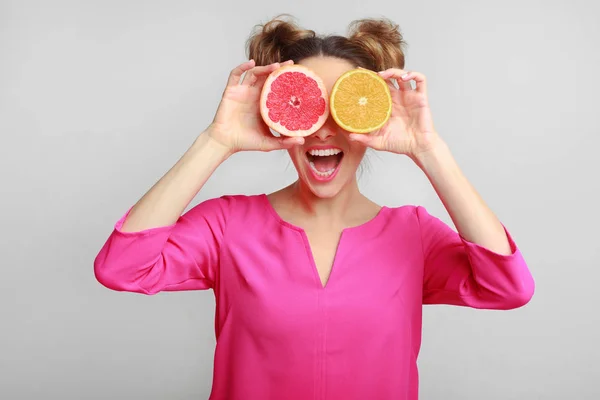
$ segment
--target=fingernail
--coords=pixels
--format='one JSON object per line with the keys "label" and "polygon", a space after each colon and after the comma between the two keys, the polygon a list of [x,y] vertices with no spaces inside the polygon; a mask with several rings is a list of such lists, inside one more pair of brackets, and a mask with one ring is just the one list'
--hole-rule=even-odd
{"label": "fingernail", "polygon": [[401,79],[406,79],[409,75],[409,73],[407,73],[403,75],[402,74]]}

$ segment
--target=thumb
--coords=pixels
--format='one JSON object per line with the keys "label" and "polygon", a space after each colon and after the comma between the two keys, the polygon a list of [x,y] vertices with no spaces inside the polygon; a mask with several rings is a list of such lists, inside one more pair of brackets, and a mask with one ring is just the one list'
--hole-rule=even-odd
{"label": "thumb", "polygon": [[382,144],[380,136],[371,135],[367,134],[359,134],[353,133],[349,135],[349,139],[353,141],[361,143],[366,146],[376,149],[380,149]]}
{"label": "thumb", "polygon": [[268,137],[262,142],[261,147],[261,151],[272,151],[277,150],[288,149],[296,145],[300,145],[304,144],[304,137],[287,137],[281,136],[279,137]]}

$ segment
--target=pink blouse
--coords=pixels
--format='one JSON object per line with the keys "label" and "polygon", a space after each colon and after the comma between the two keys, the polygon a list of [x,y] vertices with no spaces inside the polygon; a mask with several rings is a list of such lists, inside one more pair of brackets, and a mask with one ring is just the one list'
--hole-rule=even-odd
{"label": "pink blouse", "polygon": [[345,229],[342,233],[329,280],[325,286],[321,284],[305,231],[279,218],[265,194],[225,196],[204,201],[183,214],[175,224],[133,232],[120,231],[129,210],[118,222],[94,261],[95,276],[100,283],[110,289],[151,295],[163,291],[213,289],[216,300],[215,328],[216,342],[211,399],[243,400],[374,399],[418,399],[417,359],[421,342],[422,304],[445,304],[478,308],[507,310],[526,305],[534,293],[534,282],[522,255],[507,231],[513,254],[501,255],[464,239],[447,225],[420,206],[383,207],[375,218],[361,225]]}

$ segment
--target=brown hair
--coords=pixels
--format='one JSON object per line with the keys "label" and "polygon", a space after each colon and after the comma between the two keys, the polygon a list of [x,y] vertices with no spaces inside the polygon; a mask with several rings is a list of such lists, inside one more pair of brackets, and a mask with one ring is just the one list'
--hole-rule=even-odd
{"label": "brown hair", "polygon": [[256,65],[266,65],[277,62],[282,62],[292,59],[295,64],[306,58],[314,56],[328,56],[347,60],[356,67],[361,67],[375,71],[384,70],[390,68],[404,68],[405,61],[404,50],[407,44],[403,39],[399,26],[386,18],[374,19],[363,19],[352,21],[349,27],[347,37],[336,35],[319,36],[312,30],[303,29],[293,22],[282,18],[288,14],[283,14],[264,24],[256,25],[246,44],[248,58],[255,60]]}

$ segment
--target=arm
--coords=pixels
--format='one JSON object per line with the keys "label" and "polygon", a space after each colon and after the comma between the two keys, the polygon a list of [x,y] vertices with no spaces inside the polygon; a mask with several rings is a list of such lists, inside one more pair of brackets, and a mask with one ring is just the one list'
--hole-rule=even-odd
{"label": "arm", "polygon": [[[382,78],[388,80],[393,102],[391,117],[382,128],[370,135],[350,134],[349,138],[373,148],[408,155],[422,169],[432,184],[458,230],[458,234],[440,220],[431,216],[421,207],[416,208],[423,248],[424,265],[423,302],[462,305],[480,308],[506,309],[521,306],[528,302],[534,292],[534,283],[524,259],[504,227],[479,196],[461,172],[446,145],[441,140],[434,125],[427,93],[427,79],[423,73],[395,68],[390,68],[379,73]],[[389,79],[395,79],[397,86]],[[416,84],[414,88],[410,81]]]}
{"label": "arm", "polygon": [[226,221],[230,210],[230,200],[225,198],[206,200],[183,215],[181,214],[217,167],[228,156],[222,146],[213,143],[207,134],[202,134],[185,154],[118,222],[94,261],[94,270],[97,280],[105,286],[114,290],[153,294],[161,291],[203,289],[212,288],[216,279],[220,245],[225,232]]}
{"label": "arm", "polygon": [[129,211],[116,223],[112,232],[94,260],[94,270],[96,278],[102,285],[113,290],[140,293],[150,295],[163,291],[200,290],[214,288],[218,275],[221,244],[225,237],[226,223],[231,211],[233,198],[228,196],[210,199],[197,205],[180,217],[173,224],[132,232],[122,231],[122,224],[128,218]]}
{"label": "arm", "polygon": [[492,251],[505,255],[512,253],[507,236],[501,223],[491,210],[487,206],[461,171],[446,144],[438,139],[437,145],[427,152],[420,153],[414,157],[415,162],[423,171],[428,178],[443,204],[461,236],[467,240],[487,248]]}
{"label": "arm", "polygon": [[476,308],[507,309],[519,307],[530,301],[534,291],[534,281],[523,257],[509,233],[479,196],[461,172],[446,145],[441,142],[430,150],[415,157],[415,161],[427,176],[456,226],[458,234],[440,220],[430,215],[421,207],[417,208],[417,214],[420,226],[425,264],[423,303],[449,304],[468,306]]}
{"label": "arm", "polygon": [[124,232],[138,231],[156,227],[174,224],[179,217],[219,165],[229,157],[228,149],[213,140],[208,132],[203,132],[193,144],[170,170],[132,207],[120,229]]}
{"label": "arm", "polygon": [[232,154],[241,151],[272,151],[286,148],[303,143],[303,138],[275,138],[261,119],[258,107],[261,90],[268,75],[274,70],[280,67],[279,63],[257,67],[250,61],[237,66],[231,72],[215,117],[209,128],[201,135],[178,161],[118,222],[94,262],[94,269],[97,280],[107,287],[117,290],[152,294],[164,290],[180,290],[203,289],[214,287],[218,272],[220,244],[225,234],[225,225],[231,209],[232,197],[209,200],[195,207],[183,216],[181,214],[218,166]]}
{"label": "arm", "polygon": [[[303,144],[303,138],[274,138],[261,118],[258,105],[262,88],[268,75],[282,65],[287,65],[293,62],[277,63],[253,68],[254,61],[243,63],[232,70],[214,119],[209,128],[199,136],[192,146],[184,155],[140,200],[131,210],[121,229],[126,232],[173,224],[219,165],[232,154],[241,151],[270,151],[291,148],[294,144]],[[245,79],[240,78],[245,74]]]}

